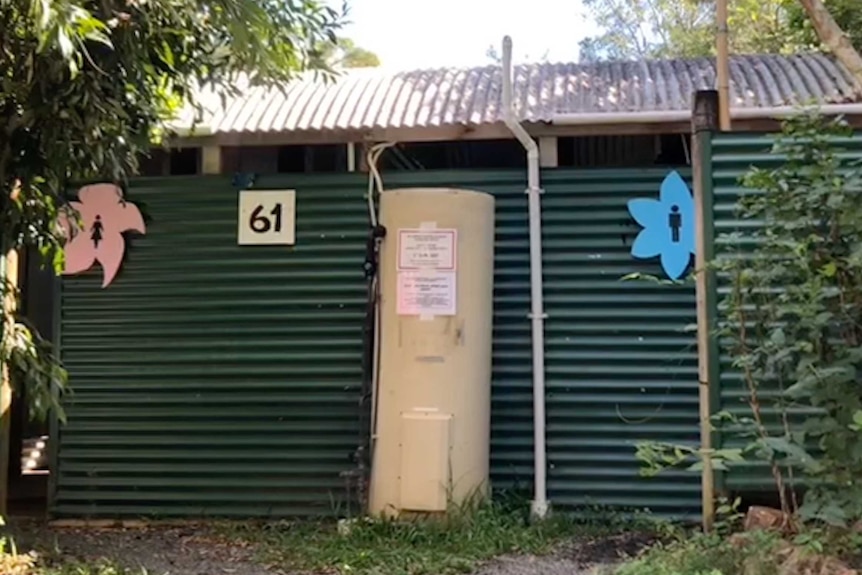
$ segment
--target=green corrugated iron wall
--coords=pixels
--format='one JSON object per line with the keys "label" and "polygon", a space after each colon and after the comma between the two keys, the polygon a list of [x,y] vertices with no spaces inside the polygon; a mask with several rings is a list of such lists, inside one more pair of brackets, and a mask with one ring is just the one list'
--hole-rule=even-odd
{"label": "green corrugated iron wall", "polygon": [[[782,156],[771,153],[770,149],[775,140],[775,134],[713,134],[711,144],[711,163],[707,164],[712,174],[712,191],[714,199],[714,220],[717,254],[726,249],[726,242],[722,242],[721,235],[756,226],[756,222],[740,220],[736,212],[736,202],[746,192],[739,179],[753,166],[768,169],[778,167],[783,160]],[[750,409],[747,402],[747,391],[738,371],[733,368],[731,357],[722,352],[719,363],[720,367],[718,405],[713,406],[713,412],[725,410],[738,416],[750,417]],[[748,463],[735,467],[724,476],[724,484],[729,491],[774,491],[774,483],[764,465],[756,463]],[[840,150],[839,155],[850,160],[862,160],[862,133],[852,138],[834,141]],[[746,441],[729,432],[718,435],[719,447],[742,447]],[[729,293],[729,280],[720,278],[718,286],[718,303]]]}
{"label": "green corrugated iron wall", "polygon": [[687,471],[667,472],[649,480],[638,475],[639,463],[634,459],[635,441],[652,440],[689,444],[698,442],[697,354],[694,334],[685,328],[695,321],[694,288],[660,285],[644,280],[621,280],[632,272],[662,276],[658,262],[634,260],[629,252],[640,227],[628,216],[627,201],[637,197],[657,198],[660,184],[668,169],[562,171],[545,174],[543,204],[544,292],[548,317],[546,325],[546,363],[548,394],[548,426],[549,496],[555,508],[597,504],[643,509],[674,517],[697,515],[700,502],[699,475]]}
{"label": "green corrugated iron wall", "polygon": [[361,338],[365,296],[362,266],[367,218],[360,179],[260,178],[255,188],[298,188],[296,246],[236,246],[237,193],[227,178],[193,177],[134,182],[126,198],[138,204],[148,221],[147,235],[132,238],[123,269],[109,288],[101,290],[99,270],[62,280],[60,333],[61,351],[75,391],[68,405],[68,423],[61,432],[53,510],[57,515],[275,515],[325,512],[345,504],[343,472],[351,468],[350,457],[358,442],[358,392],[361,376]]}
{"label": "green corrugated iron wall", "polygon": [[[348,502],[342,472],[352,469],[351,456],[358,442],[361,335],[365,289],[362,266],[367,225],[365,176],[261,176],[255,188],[297,188],[297,243],[295,247],[236,247],[236,191],[227,179],[199,177],[134,181],[128,196],[149,217],[147,234],[132,239],[124,267],[109,288],[100,290],[98,271],[62,279],[59,344],[76,393],[68,403],[69,421],[60,434],[52,511],[59,516],[223,515],[276,516],[338,513]],[[562,507],[598,504],[643,508],[678,516],[697,511],[697,476],[685,473],[640,479],[634,457],[634,440],[692,441],[697,439],[697,394],[694,337],[683,329],[694,320],[692,291],[620,280],[630,272],[658,273],[658,264],[633,260],[628,252],[638,228],[629,218],[625,202],[636,196],[656,197],[665,171],[592,171],[552,170],[543,174],[548,406],[549,485],[551,501]],[[499,172],[438,172],[386,174],[385,186],[451,186],[488,191],[497,197],[491,476],[496,488],[530,487],[532,480],[532,381],[530,347],[527,205],[523,170]]]}
{"label": "green corrugated iron wall", "polygon": [[[260,177],[256,189],[297,188],[297,243],[295,247],[236,247],[236,191],[227,179],[198,177],[139,180],[133,183],[128,196],[149,217],[147,235],[132,238],[123,269],[110,287],[102,291],[98,269],[61,281],[60,347],[75,393],[68,403],[68,425],[61,427],[52,510],[58,516],[220,515],[273,516],[338,513],[347,503],[345,480],[339,474],[352,468],[351,456],[359,440],[360,358],[365,289],[362,267],[367,230],[366,177],[358,175],[332,177]],[[522,171],[478,174],[443,172],[386,175],[386,187],[451,185],[483,189],[498,196],[494,372],[493,473],[495,486],[506,488],[532,480],[532,430],[527,221]]]}

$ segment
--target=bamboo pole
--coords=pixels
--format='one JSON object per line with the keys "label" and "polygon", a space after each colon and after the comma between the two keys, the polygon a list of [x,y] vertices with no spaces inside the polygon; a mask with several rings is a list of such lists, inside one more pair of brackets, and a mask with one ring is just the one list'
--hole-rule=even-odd
{"label": "bamboo pole", "polygon": [[716,61],[719,98],[719,126],[722,131],[731,131],[729,75],[729,37],[728,14],[728,0],[717,0],[716,7],[716,23],[717,57]]}
{"label": "bamboo pole", "polygon": [[713,349],[714,304],[715,292],[714,273],[708,266],[713,256],[713,247],[711,151],[711,134],[717,128],[719,112],[719,94],[715,91],[696,92],[692,117],[692,160],[695,215],[695,264],[699,408],[700,434],[703,467],[702,474],[702,515],[704,531],[711,531],[715,516],[715,474],[711,459],[712,441],[712,386],[716,385],[717,359]]}

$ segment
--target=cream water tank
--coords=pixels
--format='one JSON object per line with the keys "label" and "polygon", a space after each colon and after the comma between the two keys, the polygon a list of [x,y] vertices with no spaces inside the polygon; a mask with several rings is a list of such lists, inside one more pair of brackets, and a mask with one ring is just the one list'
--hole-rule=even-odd
{"label": "cream water tank", "polygon": [[380,222],[387,230],[380,254],[381,317],[380,326],[380,355],[369,506],[371,514],[440,513],[488,491],[489,477],[491,357],[494,244],[494,198],[486,193],[457,189],[403,189],[382,192],[380,200]]}

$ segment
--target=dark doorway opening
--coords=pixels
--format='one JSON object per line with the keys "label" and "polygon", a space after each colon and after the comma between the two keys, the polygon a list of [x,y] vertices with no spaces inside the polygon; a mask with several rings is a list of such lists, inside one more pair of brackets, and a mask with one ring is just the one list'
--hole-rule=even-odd
{"label": "dark doorway opening", "polygon": [[[49,423],[45,421],[34,421],[29,418],[26,394],[13,395],[12,401],[7,508],[9,516],[41,516],[46,513],[47,503],[49,468]],[[20,315],[48,341],[53,341],[54,306],[53,299],[55,276],[52,270],[42,268],[38,254],[20,253],[19,260]]]}

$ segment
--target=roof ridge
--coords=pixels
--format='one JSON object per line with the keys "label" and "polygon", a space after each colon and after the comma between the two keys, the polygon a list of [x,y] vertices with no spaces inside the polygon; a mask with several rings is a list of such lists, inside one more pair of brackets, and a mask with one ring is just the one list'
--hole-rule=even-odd
{"label": "roof ridge", "polygon": [[[653,58],[608,60],[589,62],[558,60],[531,61],[513,63],[514,67],[561,66],[566,67],[604,67],[616,65],[635,64],[653,64],[685,62],[690,63],[715,60],[715,56],[699,56],[691,57]],[[475,71],[500,68],[500,64],[490,63],[489,64],[470,66],[461,65],[455,66],[431,66],[418,68],[402,69],[388,68],[384,66],[372,68],[351,68],[343,69],[340,77],[364,74],[376,76],[394,76],[408,74]],[[830,53],[825,51],[812,49],[807,51],[790,54],[770,53],[756,53],[734,54],[730,55],[731,60],[746,60],[770,58],[789,59],[803,57],[822,56],[834,61],[835,57]]]}

